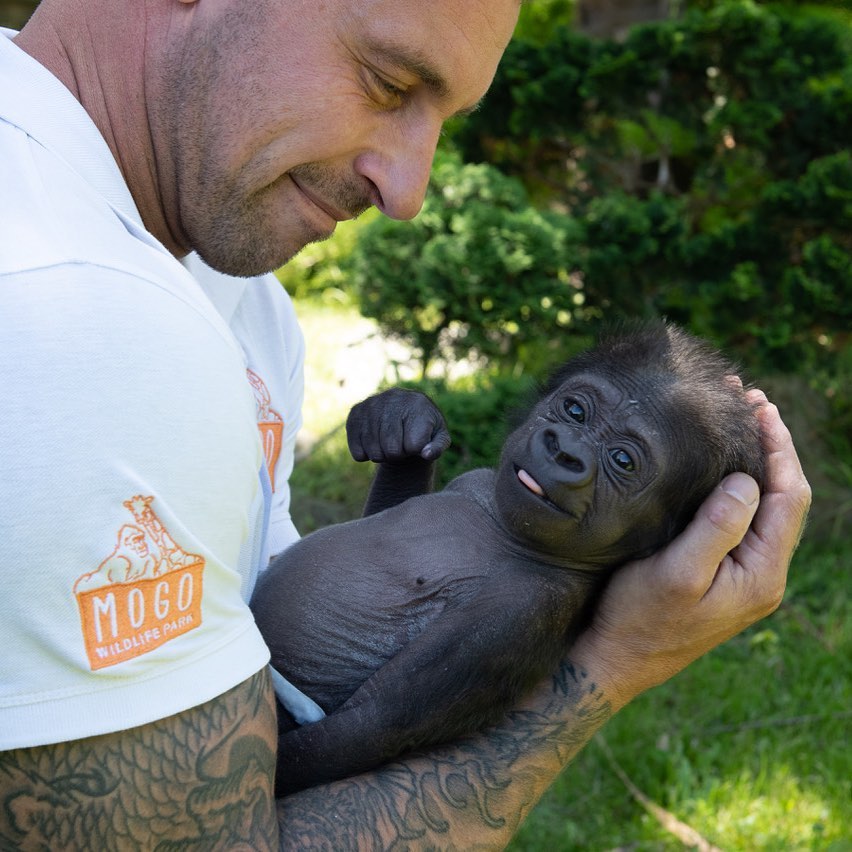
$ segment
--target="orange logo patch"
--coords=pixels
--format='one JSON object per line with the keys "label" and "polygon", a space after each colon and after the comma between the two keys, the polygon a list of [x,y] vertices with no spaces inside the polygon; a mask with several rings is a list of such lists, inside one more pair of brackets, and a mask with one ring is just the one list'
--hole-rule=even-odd
{"label": "orange logo patch", "polygon": [[270,407],[271,399],[268,389],[262,379],[251,370],[247,369],[247,376],[254,392],[257,412],[257,423],[261,438],[263,450],[273,492],[275,488],[275,468],[281,451],[284,423],[283,419],[278,412]]}
{"label": "orange logo patch", "polygon": [[172,538],[150,506],[155,498],[138,495],[122,504],[132,513],[134,522],[123,525],[118,532],[115,548],[94,571],[81,575],[75,583],[74,590],[80,613],[86,650],[92,670],[100,669],[144,654],[201,625],[202,578],[205,561],[202,556],[184,551]]}

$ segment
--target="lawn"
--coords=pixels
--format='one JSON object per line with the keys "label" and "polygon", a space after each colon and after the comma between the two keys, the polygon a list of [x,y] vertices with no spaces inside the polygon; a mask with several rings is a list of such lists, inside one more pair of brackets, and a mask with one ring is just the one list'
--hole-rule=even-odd
{"label": "lawn", "polygon": [[[778,612],[695,663],[669,683],[641,697],[616,716],[554,784],[511,844],[514,852],[592,852],[617,849],[644,852],[689,848],[735,850],[852,850],[852,703],[850,699],[852,633],[846,596],[852,563],[852,542],[846,529],[852,495],[825,477],[826,460],[813,450],[819,436],[805,392],[780,384],[777,392],[817,494],[815,517],[792,566],[786,598]],[[353,310],[299,304],[298,309],[308,342],[306,422],[293,481],[294,515],[301,531],[357,515],[369,484],[370,468],[348,460],[342,426],[348,407],[394,374],[387,361],[404,357],[375,336],[372,327]]]}

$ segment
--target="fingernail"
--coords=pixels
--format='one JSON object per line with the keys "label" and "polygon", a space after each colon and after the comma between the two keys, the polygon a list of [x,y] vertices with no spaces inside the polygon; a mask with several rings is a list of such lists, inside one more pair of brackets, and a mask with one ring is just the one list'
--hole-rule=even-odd
{"label": "fingernail", "polygon": [[725,479],[721,484],[721,489],[745,505],[750,506],[757,502],[759,498],[759,491],[756,481],[744,474],[731,476]]}

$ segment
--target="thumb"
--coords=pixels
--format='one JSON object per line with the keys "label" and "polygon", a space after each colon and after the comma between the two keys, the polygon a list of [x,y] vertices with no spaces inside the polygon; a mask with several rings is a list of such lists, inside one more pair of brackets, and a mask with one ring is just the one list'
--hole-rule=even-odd
{"label": "thumb", "polygon": [[712,584],[720,564],[726,555],[742,541],[757,510],[760,495],[758,486],[754,479],[744,473],[734,473],[725,478],[699,508],[689,526],[666,549],[665,565],[672,586],[697,599],[703,596]]}
{"label": "thumb", "polygon": [[445,425],[441,423],[429,442],[423,448],[420,455],[427,460],[433,460],[438,458],[451,445],[451,437],[449,432]]}

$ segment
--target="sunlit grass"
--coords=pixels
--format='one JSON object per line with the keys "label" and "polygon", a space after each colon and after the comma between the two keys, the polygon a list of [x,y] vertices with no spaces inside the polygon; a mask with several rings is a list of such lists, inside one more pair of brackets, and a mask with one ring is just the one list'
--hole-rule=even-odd
{"label": "sunlit grass", "polygon": [[756,771],[742,771],[737,777],[722,779],[711,787],[703,798],[694,800],[686,810],[685,817],[691,824],[712,834],[724,849],[778,850],[824,848],[823,844],[842,840],[842,814],[838,812],[837,801],[823,792],[818,778],[815,784],[796,776],[791,766],[773,762],[770,757],[768,762]]}

